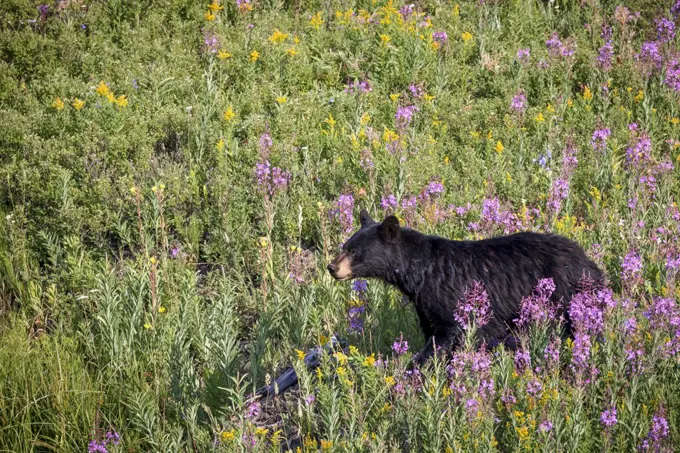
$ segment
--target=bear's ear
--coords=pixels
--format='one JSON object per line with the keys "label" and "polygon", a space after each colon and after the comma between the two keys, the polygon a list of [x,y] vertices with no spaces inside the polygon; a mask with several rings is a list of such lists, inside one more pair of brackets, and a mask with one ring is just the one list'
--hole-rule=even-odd
{"label": "bear's ear", "polygon": [[360,217],[359,215],[360,220],[360,224],[362,228],[374,222],[373,220],[365,209],[360,210]]}
{"label": "bear's ear", "polygon": [[396,216],[392,215],[386,217],[382,223],[379,227],[379,234],[382,239],[388,241],[392,241],[398,238],[400,234],[400,228],[399,221]]}

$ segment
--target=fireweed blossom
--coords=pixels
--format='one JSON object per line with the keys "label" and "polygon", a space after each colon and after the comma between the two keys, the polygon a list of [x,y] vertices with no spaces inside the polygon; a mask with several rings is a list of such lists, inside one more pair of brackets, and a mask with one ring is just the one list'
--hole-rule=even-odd
{"label": "fireweed blossom", "polygon": [[408,126],[411,122],[415,113],[419,111],[418,107],[414,105],[408,106],[402,106],[398,108],[395,114],[395,122],[396,126],[400,128],[404,128]]}
{"label": "fireweed blossom", "polygon": [[680,60],[676,59],[673,59],[668,62],[667,66],[664,80],[664,84],[676,92],[680,92]]}
{"label": "fireweed blossom", "polygon": [[339,223],[344,233],[348,233],[352,232],[354,220],[353,214],[354,204],[354,197],[350,194],[344,194],[339,196],[337,201],[336,201],[334,209],[329,211],[329,215]]}
{"label": "fireweed blossom", "polygon": [[395,195],[391,194],[387,195],[381,199],[381,203],[380,204],[382,209],[387,212],[393,212],[395,211],[398,204]]}
{"label": "fireweed blossom", "polygon": [[621,275],[622,279],[627,286],[632,287],[640,283],[642,279],[642,270],[643,268],[642,259],[636,251],[631,251],[622,259],[621,270]]}
{"label": "fireweed blossom", "polygon": [[530,58],[530,48],[519,48],[516,55],[517,60],[524,64],[528,62]]}
{"label": "fireweed blossom", "polygon": [[411,84],[408,88],[412,98],[415,99],[420,99],[424,96],[425,92],[425,89],[422,83],[417,83],[419,84]]}
{"label": "fireweed blossom", "polygon": [[520,115],[524,113],[527,107],[527,100],[525,94],[522,92],[518,92],[512,99],[510,108],[516,113],[520,114]]}
{"label": "fireweed blossom", "polygon": [[398,355],[403,355],[407,352],[409,348],[408,341],[407,341],[403,339],[403,335],[404,334],[400,335],[399,339],[394,342],[392,346],[392,350]]}
{"label": "fireweed blossom", "polygon": [[615,407],[611,407],[611,408],[606,410],[601,413],[600,420],[601,424],[606,428],[610,428],[617,424],[618,420],[617,419],[617,412]]}
{"label": "fireweed blossom", "polygon": [[256,167],[254,171],[259,189],[267,195],[272,196],[286,189],[291,178],[291,174],[287,171],[285,171],[278,167],[272,167],[270,161],[266,160],[256,164]]}
{"label": "fireweed blossom", "polygon": [[606,71],[610,70],[612,66],[613,51],[613,47],[611,41],[607,40],[601,48],[600,46],[599,53],[597,59],[598,64],[600,68]]}
{"label": "fireweed blossom", "polygon": [[546,46],[550,55],[554,58],[567,58],[573,56],[575,52],[575,48],[574,44],[570,43],[563,43],[558,37],[557,33],[553,33],[550,37],[546,42]]}
{"label": "fireweed blossom", "polygon": [[655,21],[657,33],[657,38],[659,42],[666,43],[671,42],[675,36],[675,23],[667,18],[656,19]]}
{"label": "fireweed blossom", "polygon": [[203,29],[204,45],[203,49],[207,53],[216,54],[220,46],[220,42],[218,36],[212,31]]}
{"label": "fireweed blossom", "polygon": [[345,93],[352,94],[366,94],[372,92],[372,88],[370,84],[367,80],[356,80],[356,78],[353,82],[348,82],[344,90]]}
{"label": "fireweed blossom", "polygon": [[524,327],[533,324],[544,324],[554,319],[557,307],[551,302],[551,297],[554,292],[556,287],[552,278],[540,279],[534,290],[532,295],[524,298],[521,303],[520,314],[519,318],[514,320],[518,327]]}
{"label": "fireweed blossom", "polygon": [[474,281],[472,288],[466,289],[463,299],[459,300],[454,314],[454,318],[460,325],[463,329],[468,330],[473,326],[477,328],[481,327],[487,324],[491,317],[491,307],[489,297],[482,283]]}
{"label": "fireweed blossom", "polygon": [[664,408],[660,407],[653,416],[651,426],[646,438],[642,441],[638,447],[638,451],[643,452],[653,452],[657,453],[664,452],[669,452],[673,449],[664,446],[666,439],[668,439],[670,432],[669,427]]}
{"label": "fireweed blossom", "polygon": [[252,401],[247,407],[246,410],[245,414],[244,414],[247,419],[252,420],[258,417],[261,413],[261,407],[260,403],[256,401]]}
{"label": "fireweed blossom", "polygon": [[661,70],[663,62],[663,57],[660,52],[658,42],[654,41],[646,42],[642,44],[640,52],[634,55],[635,59],[641,67],[643,73],[648,76],[657,71]]}
{"label": "fireweed blossom", "polygon": [[611,133],[610,128],[603,128],[594,131],[591,140],[591,145],[595,151],[599,150],[603,152],[606,151],[607,140]]}
{"label": "fireweed blossom", "polygon": [[259,139],[258,147],[260,156],[264,157],[268,155],[270,151],[273,144],[272,138],[269,133],[263,133]]}
{"label": "fireweed blossom", "polygon": [[448,37],[446,31],[440,31],[436,32],[433,32],[432,35],[433,41],[436,42],[442,46],[445,45],[448,40]]}
{"label": "fireweed blossom", "polygon": [[633,169],[639,169],[650,162],[651,158],[652,144],[651,139],[644,132],[634,137],[632,145],[627,148],[626,153],[626,160],[629,167]]}

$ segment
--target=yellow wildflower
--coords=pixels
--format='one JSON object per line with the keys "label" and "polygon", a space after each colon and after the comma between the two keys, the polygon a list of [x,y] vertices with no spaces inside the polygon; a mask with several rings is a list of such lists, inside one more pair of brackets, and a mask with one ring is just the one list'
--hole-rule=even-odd
{"label": "yellow wildflower", "polygon": [[107,96],[110,90],[108,86],[102,81],[99,82],[101,83],[97,86],[96,91],[99,95],[103,96]]}
{"label": "yellow wildflower", "polygon": [[275,100],[278,104],[282,104],[286,103],[287,99],[288,98],[284,96],[280,96],[275,99]]}
{"label": "yellow wildflower", "polygon": [[555,113],[555,111],[554,107],[552,107],[550,103],[548,103],[546,109],[549,113]]}
{"label": "yellow wildflower", "polygon": [[568,98],[566,102],[567,102],[567,106],[569,107],[573,107],[573,102],[571,98]]}
{"label": "yellow wildflower", "polygon": [[75,98],[72,104],[72,105],[75,109],[79,111],[80,110],[84,107],[85,103],[85,102],[77,98]]}
{"label": "yellow wildflower", "polygon": [[480,138],[481,134],[480,132],[476,131],[470,131],[470,135],[474,138],[476,139]]}
{"label": "yellow wildflower", "polygon": [[164,313],[166,312],[166,308],[162,306],[160,306],[158,311],[160,312],[158,313]]}
{"label": "yellow wildflower", "polygon": [[367,125],[371,118],[369,114],[367,113],[363,113],[360,119],[360,123],[363,125]]}
{"label": "yellow wildflower", "polygon": [[430,43],[430,47],[431,46],[433,50],[438,50],[440,46],[439,42],[434,41]]}
{"label": "yellow wildflower", "polygon": [[292,57],[296,56],[299,52],[294,48],[296,47],[291,47],[286,50],[286,54],[291,57]]}
{"label": "yellow wildflower", "polygon": [[350,345],[349,348],[350,355],[358,355],[359,353],[359,351],[357,347],[353,345]]}
{"label": "yellow wildflower", "polygon": [[372,355],[366,357],[363,362],[362,365],[365,367],[370,367],[374,365],[376,361],[374,354],[370,354]]}
{"label": "yellow wildflower", "polygon": [[63,101],[58,97],[53,101],[52,106],[53,108],[57,110],[61,110],[63,109],[65,105]]}
{"label": "yellow wildflower", "polygon": [[334,353],[333,355],[340,364],[343,365],[347,363],[347,356],[342,352],[336,352],[338,353]]}
{"label": "yellow wildflower", "polygon": [[266,248],[268,245],[268,241],[266,237],[260,237],[258,241],[258,245],[262,248]]}
{"label": "yellow wildflower", "polygon": [[232,56],[232,54],[224,50],[220,50],[218,53],[218,58],[222,60],[231,58]]}
{"label": "yellow wildflower", "polygon": [[274,432],[271,437],[271,442],[276,445],[277,445],[281,442],[282,438],[281,433],[282,435],[282,430],[278,430]]}
{"label": "yellow wildflower", "polygon": [[249,60],[254,63],[257,61],[260,55],[258,51],[257,50],[253,50],[250,54]]}
{"label": "yellow wildflower", "polygon": [[205,20],[210,21],[214,21],[216,17],[211,11],[208,11],[204,13],[204,16]]}
{"label": "yellow wildflower", "polygon": [[391,386],[395,385],[395,380],[393,376],[386,376],[384,379],[386,384],[389,386]]}
{"label": "yellow wildflower", "polygon": [[145,323],[144,326],[145,330],[146,328],[147,330],[152,328],[152,325],[149,323]]}
{"label": "yellow wildflower", "polygon": [[312,17],[309,22],[311,26],[318,30],[323,23],[322,12],[320,11],[313,16]]}
{"label": "yellow wildflower", "polygon": [[208,9],[214,12],[215,12],[224,8],[223,7],[219,5],[219,0],[213,0],[213,2],[212,3],[208,5]]}
{"label": "yellow wildflower", "polygon": [[332,128],[335,126],[336,122],[337,121],[333,118],[332,114],[329,114],[328,118],[327,118],[323,121],[325,122]]}
{"label": "yellow wildflower", "polygon": [[113,92],[108,92],[106,96],[106,97],[109,102],[109,103],[113,103],[117,101],[116,100],[115,96]]}
{"label": "yellow wildflower", "polygon": [[299,44],[300,42],[300,40],[297,34],[295,35],[294,36],[293,41],[295,44]]}
{"label": "yellow wildflower", "polygon": [[589,87],[587,85],[584,90],[583,95],[584,100],[588,102],[592,100],[593,96],[591,91]]}
{"label": "yellow wildflower", "polygon": [[221,152],[224,148],[225,144],[222,138],[217,142],[216,147],[217,151]]}
{"label": "yellow wildflower", "polygon": [[504,151],[504,147],[501,141],[502,140],[498,140],[494,149],[495,149],[496,152],[500,154],[501,153]]}
{"label": "yellow wildflower", "polygon": [[382,45],[386,45],[391,39],[389,35],[383,34],[381,34],[380,37],[381,43]]}
{"label": "yellow wildflower", "polygon": [[229,122],[235,117],[235,113],[232,106],[229,106],[223,115],[224,120],[228,121]]}
{"label": "yellow wildflower", "polygon": [[318,369],[317,367],[315,371],[316,373],[316,374],[319,379],[323,377],[323,374],[320,367]]}
{"label": "yellow wildflower", "polygon": [[260,436],[264,436],[268,433],[268,429],[260,427],[257,427],[255,431],[255,435]]}
{"label": "yellow wildflower", "polygon": [[389,95],[390,99],[394,102],[396,102],[401,95],[400,93],[394,93]]}
{"label": "yellow wildflower", "polygon": [[460,5],[457,3],[456,3],[453,8],[453,9],[452,13],[454,17],[458,17],[460,13]]}
{"label": "yellow wildflower", "polygon": [[674,117],[669,121],[674,125],[678,125],[680,123],[680,119],[676,118],[678,117]]}
{"label": "yellow wildflower", "polygon": [[120,107],[125,107],[128,105],[128,101],[125,95],[120,95],[116,100],[117,105]]}
{"label": "yellow wildflower", "polygon": [[323,450],[328,450],[332,448],[333,444],[333,442],[331,441],[321,440],[320,442],[322,451]]}
{"label": "yellow wildflower", "polygon": [[283,42],[288,38],[289,34],[281,32],[277,27],[272,34],[268,39],[271,43],[278,44]]}
{"label": "yellow wildflower", "polygon": [[544,117],[541,111],[536,115],[535,120],[536,122],[541,123],[545,121]]}
{"label": "yellow wildflower", "polygon": [[465,42],[467,42],[473,38],[473,36],[471,33],[467,32],[463,32],[461,35],[462,40]]}
{"label": "yellow wildflower", "polygon": [[221,437],[222,442],[227,442],[231,441],[235,439],[235,431],[233,430],[229,431],[224,431],[222,432],[220,437]]}
{"label": "yellow wildflower", "polygon": [[635,102],[639,103],[640,102],[644,99],[644,95],[643,90],[640,89],[638,92],[638,93],[634,98]]}
{"label": "yellow wildflower", "polygon": [[493,131],[491,130],[489,130],[487,134],[487,139],[490,140],[493,138]]}

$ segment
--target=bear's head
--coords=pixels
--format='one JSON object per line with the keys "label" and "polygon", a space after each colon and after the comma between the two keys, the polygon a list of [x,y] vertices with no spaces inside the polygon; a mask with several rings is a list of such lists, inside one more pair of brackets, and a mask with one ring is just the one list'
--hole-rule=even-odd
{"label": "bear's head", "polygon": [[399,241],[400,243],[401,230],[398,219],[392,215],[387,217],[381,222],[375,222],[369,215],[367,211],[362,209],[360,215],[360,229],[343,245],[341,253],[326,267],[335,280],[345,281],[354,278],[385,277],[398,261],[400,254]]}

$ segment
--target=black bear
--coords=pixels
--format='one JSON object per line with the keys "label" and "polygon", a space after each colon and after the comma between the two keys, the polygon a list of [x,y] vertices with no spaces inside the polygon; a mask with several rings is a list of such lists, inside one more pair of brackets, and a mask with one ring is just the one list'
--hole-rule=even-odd
{"label": "black bear", "polygon": [[[341,252],[326,268],[337,281],[358,278],[378,278],[399,288],[414,304],[422,331],[428,340],[426,346],[412,360],[420,365],[434,353],[433,343],[446,350],[458,347],[462,338],[462,330],[454,318],[455,306],[463,297],[464,291],[476,282],[481,282],[487,291],[491,306],[491,320],[478,331],[479,338],[486,341],[505,338],[514,326],[513,320],[519,316],[522,298],[531,294],[539,279],[552,277],[556,288],[551,298],[564,307],[579,290],[584,277],[600,285],[603,280],[602,272],[577,243],[559,235],[526,232],[476,241],[457,241],[423,234],[413,229],[400,227],[398,219],[394,216],[387,216],[382,223],[373,221],[365,209],[360,212],[360,228],[343,246]],[[565,329],[569,330],[568,318]]]}

